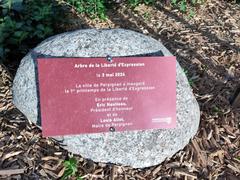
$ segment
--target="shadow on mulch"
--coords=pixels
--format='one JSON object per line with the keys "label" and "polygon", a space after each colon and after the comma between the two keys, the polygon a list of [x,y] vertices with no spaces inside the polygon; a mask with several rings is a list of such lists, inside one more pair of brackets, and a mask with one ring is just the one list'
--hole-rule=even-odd
{"label": "shadow on mulch", "polygon": [[[213,84],[218,84],[222,89],[226,88],[226,82],[221,81],[217,80],[203,71],[199,66],[191,61],[191,57],[197,58],[199,60],[204,64],[207,64],[212,72],[226,76],[226,80],[236,83],[237,79],[236,77],[234,82],[233,79],[227,79],[228,70],[222,65],[216,65],[212,63],[212,59],[203,57],[194,49],[190,47],[191,45],[184,44],[184,48],[182,43],[178,41],[175,41],[179,39],[178,33],[170,37],[167,34],[167,32],[160,34],[156,32],[153,28],[149,27],[143,18],[139,16],[136,17],[131,11],[125,11],[123,16],[123,14],[116,12],[113,17],[109,14],[108,13],[109,17],[114,24],[122,28],[130,29],[135,31],[142,32],[139,29],[139,24],[143,27],[148,30],[150,36],[161,41],[174,55],[176,55],[179,62],[182,67],[187,70],[199,73],[199,78],[204,75],[209,81],[213,82]],[[190,28],[192,31],[199,32],[204,36],[208,38],[210,42],[216,42],[220,44],[222,49],[231,49],[237,52],[240,48],[237,46],[230,45],[229,43],[221,40],[216,36],[207,31],[198,30],[196,26],[190,24],[175,14],[165,9],[161,6],[156,7],[159,11],[163,11],[167,15],[175,18],[176,22],[180,22],[184,24],[186,28]],[[183,48],[188,50],[188,57],[182,55],[178,53],[179,48]],[[128,15],[130,17],[126,19],[124,15]],[[114,18],[115,16],[121,20],[119,21]],[[129,20],[129,19],[133,19],[134,22]],[[229,95],[226,99],[230,99]],[[215,91],[216,97],[217,95]],[[226,103],[226,105],[230,105]],[[233,91],[233,89],[230,90]]]}
{"label": "shadow on mulch", "polygon": [[[136,31],[142,32],[139,27],[142,27],[154,38],[162,41],[165,46],[176,56],[181,66],[189,71],[190,71],[192,77],[193,75],[198,76],[199,82],[194,83],[193,89],[201,108],[201,123],[199,129],[199,131],[193,140],[183,151],[187,151],[191,148],[193,163],[197,170],[197,178],[210,178],[212,174],[218,174],[215,168],[210,166],[212,159],[212,153],[223,153],[222,157],[219,156],[221,162],[216,167],[222,169],[221,175],[218,177],[230,177],[233,179],[239,176],[240,171],[236,170],[234,171],[230,164],[233,161],[238,161],[234,158],[239,154],[239,144],[237,143],[239,134],[239,109],[232,109],[229,103],[229,100],[234,91],[234,89],[239,83],[239,77],[233,77],[229,76],[229,71],[225,65],[221,65],[214,63],[212,58],[213,54],[208,55],[204,57],[202,54],[197,53],[197,49],[192,48],[188,43],[184,44],[178,41],[181,37],[177,33],[166,31],[160,34],[153,28],[149,26],[144,18],[140,15],[126,9],[121,14],[116,10],[113,14],[111,11],[108,15],[111,21],[116,25],[122,28],[130,29]],[[191,25],[187,21],[176,14],[166,9],[160,5],[155,8],[169,17],[182,24],[186,29],[190,29],[190,32],[199,33],[207,39],[208,43],[217,43],[219,51],[233,51],[233,53],[238,53],[240,49],[239,46],[230,44],[230,42],[222,40],[217,36],[211,33],[209,29],[204,30],[200,29],[195,25]],[[230,133],[229,131],[231,128],[231,134],[235,134],[235,141],[228,139],[230,138],[224,139],[226,135],[219,135],[219,129],[223,129]],[[200,66],[191,60],[196,59],[208,67],[207,69]],[[183,56],[178,52],[180,48],[187,50],[187,56]],[[235,143],[236,147],[233,149],[229,143]],[[181,165],[177,168],[181,168],[187,170],[184,166]],[[209,72],[217,77],[220,76],[220,79],[209,74]],[[165,174],[164,171],[158,175],[161,176]],[[174,157],[169,162],[175,162]],[[200,139],[206,139],[200,143]],[[163,165],[168,162],[162,162]],[[191,173],[185,176],[191,176]],[[218,114],[216,117],[216,110]],[[205,78],[202,81],[201,78]],[[237,171],[238,175],[235,174]]]}

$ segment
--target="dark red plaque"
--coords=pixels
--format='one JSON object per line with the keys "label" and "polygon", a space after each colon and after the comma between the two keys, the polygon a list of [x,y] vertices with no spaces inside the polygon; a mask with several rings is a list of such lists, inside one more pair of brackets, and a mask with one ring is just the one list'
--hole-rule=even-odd
{"label": "dark red plaque", "polygon": [[145,129],[175,128],[176,124],[176,57],[125,57],[123,58],[115,58],[110,62],[105,58],[41,58],[37,60],[38,64],[38,72],[40,96],[41,120],[42,124],[43,136],[69,135],[87,133],[94,133],[114,131],[147,130]]}

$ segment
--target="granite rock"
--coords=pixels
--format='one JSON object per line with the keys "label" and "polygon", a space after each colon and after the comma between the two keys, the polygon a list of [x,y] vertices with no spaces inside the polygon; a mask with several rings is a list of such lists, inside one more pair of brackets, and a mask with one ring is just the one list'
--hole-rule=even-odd
{"label": "granite rock", "polygon": [[[63,140],[64,148],[74,153],[97,162],[106,162],[131,166],[135,168],[142,168],[157,165],[183,148],[188,144],[190,139],[195,135],[198,129],[200,117],[200,112],[198,104],[189,85],[188,81],[178,62],[176,66],[177,74],[177,128],[165,130],[167,129],[124,132],[114,132],[94,134],[79,135],[56,137],[57,140]],[[139,33],[124,29],[102,30],[89,29],[87,30],[78,30],[73,32],[69,32],[54,36],[47,39],[26,55],[22,60],[14,80],[13,89],[13,101],[19,110],[23,112],[30,121],[37,124],[38,118],[38,104],[36,70],[34,60],[38,55],[49,57],[50,56],[81,57],[104,57],[108,55],[115,56],[129,56],[159,52],[160,49],[166,57],[173,55],[163,46],[161,42]]]}

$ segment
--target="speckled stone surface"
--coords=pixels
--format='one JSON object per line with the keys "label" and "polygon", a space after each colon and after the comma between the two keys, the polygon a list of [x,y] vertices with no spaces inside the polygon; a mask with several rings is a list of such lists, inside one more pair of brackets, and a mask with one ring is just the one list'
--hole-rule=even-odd
{"label": "speckled stone surface", "polygon": [[[95,134],[58,137],[55,139],[63,140],[64,148],[72,152],[93,160],[99,162],[107,162],[131,166],[135,168],[141,168],[156,165],[165,160],[165,158],[170,157],[185,146],[196,133],[199,125],[200,116],[200,112],[198,104],[189,85],[186,77],[178,63],[177,64],[177,126],[175,129],[163,130],[158,130],[136,131],[119,133],[115,132]],[[87,30],[81,30],[60,34],[47,39],[40,44],[31,52],[23,58],[14,80],[13,91],[13,99],[14,103],[26,116],[31,121],[36,123],[38,119],[38,100],[36,84],[37,84],[34,59],[36,55],[49,56],[82,57],[100,57],[109,55],[114,56],[126,56],[151,53],[161,50],[165,56],[172,55],[160,42],[142,34],[127,30],[120,29],[108,30],[98,30],[91,29]]]}

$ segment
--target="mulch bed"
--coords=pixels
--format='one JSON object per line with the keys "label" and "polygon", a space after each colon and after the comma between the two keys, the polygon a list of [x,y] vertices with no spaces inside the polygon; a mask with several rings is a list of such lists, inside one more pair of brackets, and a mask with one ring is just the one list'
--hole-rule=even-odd
{"label": "mulch bed", "polygon": [[[201,110],[201,121],[198,133],[185,148],[177,153],[171,158],[156,166],[143,169],[135,169],[118,165],[92,162],[79,156],[73,155],[79,161],[78,173],[86,179],[137,179],[141,180],[158,179],[229,179],[234,180],[240,179],[240,108],[234,108],[230,106],[229,101],[240,81],[240,6],[223,1],[213,0],[207,0],[204,4],[197,8],[196,15],[192,18],[175,10],[160,4],[153,8],[143,5],[139,6],[133,11],[123,5],[108,12],[109,19],[104,22],[97,20],[93,20],[85,16],[79,16],[71,9],[72,17],[79,17],[64,29],[70,30],[87,27],[104,28],[126,28],[141,32],[162,41],[165,46],[175,55],[188,77]],[[43,138],[39,129],[28,121],[12,104],[12,96],[11,87],[13,79],[5,66],[0,65],[0,178],[7,179],[59,179],[64,172],[63,161],[69,157],[69,153],[61,148],[57,142],[50,138]]]}

